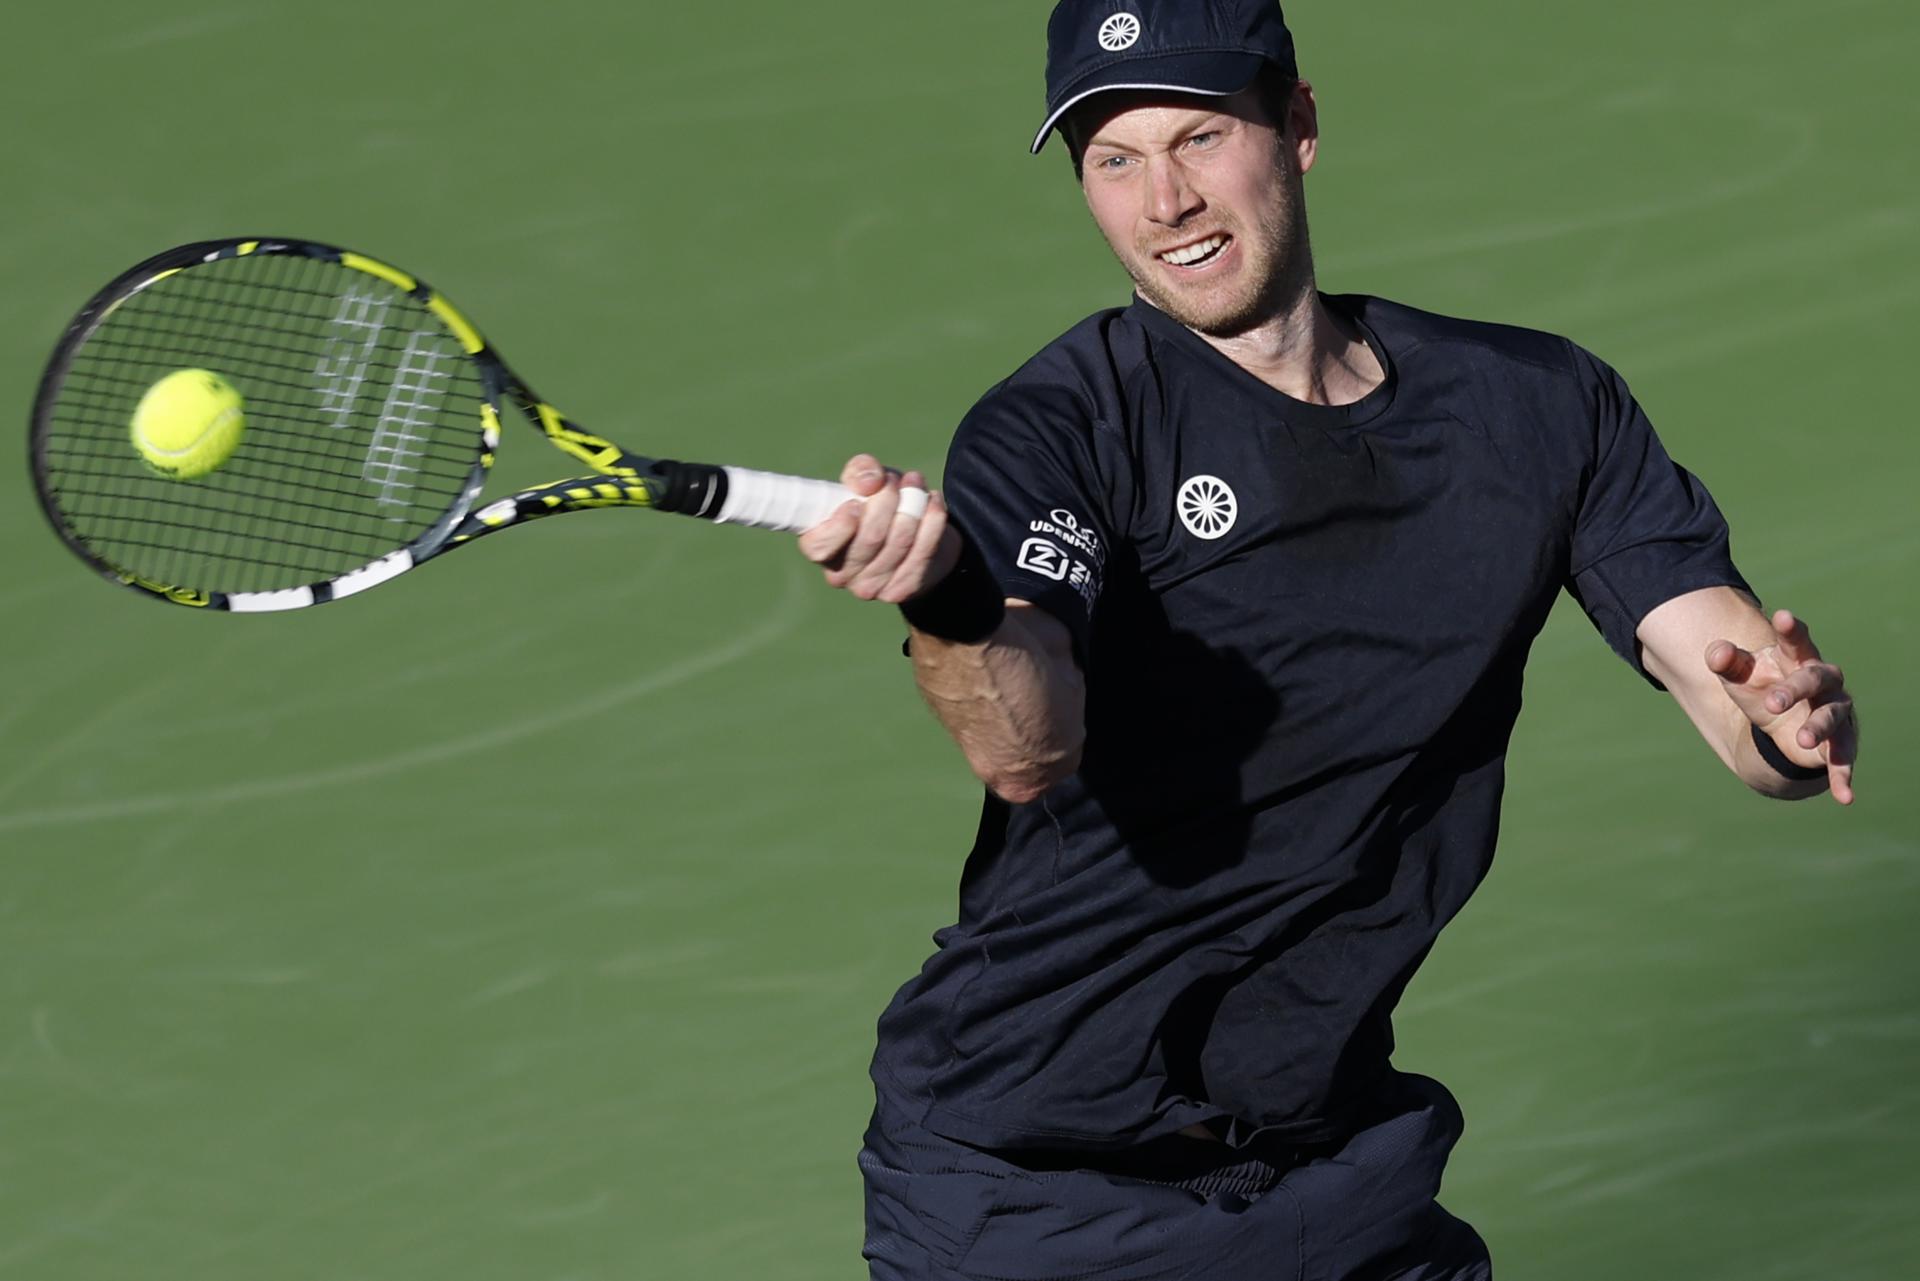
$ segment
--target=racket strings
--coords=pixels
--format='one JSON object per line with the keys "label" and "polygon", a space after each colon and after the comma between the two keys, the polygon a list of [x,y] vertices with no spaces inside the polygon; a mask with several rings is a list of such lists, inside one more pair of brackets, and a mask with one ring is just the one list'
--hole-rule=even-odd
{"label": "racket strings", "polygon": [[[200,264],[148,284],[114,305],[69,355],[62,385],[38,437],[43,487],[73,537],[100,560],[143,579],[206,591],[270,591],[335,578],[417,540],[464,496],[481,450],[478,407],[486,397],[479,370],[422,303],[387,282],[326,260],[282,254]],[[202,479],[164,479],[145,466],[129,435],[134,407],[153,383],[182,368],[207,368],[227,379],[244,399],[245,425],[239,447],[226,463]]]}

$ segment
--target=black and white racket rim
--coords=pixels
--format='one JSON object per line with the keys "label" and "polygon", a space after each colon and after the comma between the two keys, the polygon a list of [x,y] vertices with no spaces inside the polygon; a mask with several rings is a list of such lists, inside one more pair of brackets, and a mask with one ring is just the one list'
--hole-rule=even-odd
{"label": "black and white racket rim", "polygon": [[[200,242],[160,253],[121,274],[87,302],[65,332],[43,376],[33,411],[29,456],[37,494],[49,521],[69,548],[112,581],[174,604],[240,612],[285,610],[345,597],[394,577],[441,549],[479,494],[498,442],[499,402],[508,376],[465,316],[427,285],[393,266],[337,247],[298,239],[259,237]],[[183,481],[157,473],[135,447],[130,430],[135,407],[154,383],[184,368],[219,373],[241,396],[245,424],[231,456],[206,475]]]}

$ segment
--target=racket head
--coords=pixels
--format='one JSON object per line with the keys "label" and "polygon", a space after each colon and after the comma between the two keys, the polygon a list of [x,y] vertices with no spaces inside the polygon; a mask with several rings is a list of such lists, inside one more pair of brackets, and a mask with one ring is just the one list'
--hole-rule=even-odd
{"label": "racket head", "polygon": [[[30,467],[43,512],[66,545],[108,579],[155,598],[203,609],[262,612],[324,603],[387,580],[438,552],[474,504],[498,447],[500,403],[518,386],[475,328],[431,287],[397,268],[338,247],[299,239],[259,237],[200,242],[165,251],[125,271],[88,300],[60,340],[40,382],[30,432]],[[181,368],[220,373],[242,396],[245,422],[238,447],[220,467],[195,480],[169,479],[149,468],[132,442],[132,415],[149,386]]]}

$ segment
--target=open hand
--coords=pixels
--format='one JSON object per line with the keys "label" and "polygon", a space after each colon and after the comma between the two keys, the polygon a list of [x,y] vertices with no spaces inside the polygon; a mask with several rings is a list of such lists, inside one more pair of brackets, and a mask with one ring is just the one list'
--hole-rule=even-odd
{"label": "open hand", "polygon": [[1770,737],[1789,760],[1808,768],[1826,767],[1831,793],[1840,804],[1853,804],[1852,778],[1858,742],[1858,728],[1853,704],[1840,668],[1823,660],[1804,623],[1787,610],[1779,610],[1771,619],[1775,643],[1751,652],[1723,638],[1710,644],[1705,655],[1706,666],[1719,677],[1728,695],[1753,724]]}

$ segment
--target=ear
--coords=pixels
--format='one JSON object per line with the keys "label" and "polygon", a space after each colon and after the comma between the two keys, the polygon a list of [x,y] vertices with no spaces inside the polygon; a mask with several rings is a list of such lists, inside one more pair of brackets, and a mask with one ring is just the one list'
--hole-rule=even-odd
{"label": "ear", "polygon": [[1295,154],[1299,172],[1303,175],[1310,171],[1316,161],[1319,135],[1317,103],[1310,81],[1298,80],[1289,106],[1288,137]]}

